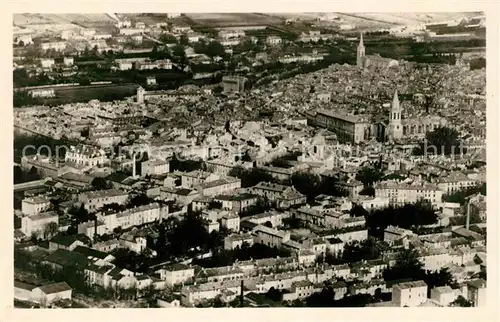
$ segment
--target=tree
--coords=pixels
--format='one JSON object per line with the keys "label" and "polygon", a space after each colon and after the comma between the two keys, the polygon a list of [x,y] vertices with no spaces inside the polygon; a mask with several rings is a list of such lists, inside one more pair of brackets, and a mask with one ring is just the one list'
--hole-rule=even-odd
{"label": "tree", "polygon": [[466,149],[462,146],[462,144],[460,140],[458,131],[454,129],[446,127],[438,127],[432,131],[427,133],[424,142],[413,153],[417,155],[438,154],[450,155],[454,156],[466,153]]}
{"label": "tree", "polygon": [[317,293],[315,293],[305,299],[306,305],[309,307],[333,307],[334,305],[334,298],[335,294],[333,290],[333,288],[329,287],[324,287],[321,292]]}
{"label": "tree", "polygon": [[270,299],[275,302],[277,302],[281,301],[282,297],[281,292],[273,287],[272,286],[266,294],[266,297]]}
{"label": "tree", "polygon": [[50,239],[57,234],[58,230],[58,224],[54,222],[49,222],[51,223],[47,223],[44,227],[44,235],[46,239]]}
{"label": "tree", "polygon": [[130,199],[129,206],[132,207],[137,207],[146,205],[151,203],[152,201],[147,195],[143,194],[138,194],[140,195],[135,196]]}
{"label": "tree", "polygon": [[360,191],[359,195],[365,195],[373,197],[375,196],[375,189],[371,186],[367,186],[369,187],[364,187],[362,191]]}
{"label": "tree", "polygon": [[365,167],[363,167],[358,173],[356,176],[356,180],[357,180],[363,183],[365,187],[369,187],[373,185],[375,183],[379,181],[380,181],[383,176],[383,172],[379,169],[369,166]]}
{"label": "tree", "polygon": [[176,37],[170,34],[169,34],[163,33],[165,34],[161,34],[159,38],[160,41],[167,44],[177,44],[178,42]]}
{"label": "tree", "polygon": [[410,280],[414,281],[419,280],[423,280],[425,277],[425,272],[423,268],[423,263],[418,259],[419,255],[417,251],[413,249],[406,249],[401,251],[397,256],[395,265],[391,268],[386,269],[383,274],[385,281],[404,280]]}
{"label": "tree", "polygon": [[473,305],[473,303],[465,298],[461,295],[459,295],[455,301],[451,302],[449,306],[470,307],[474,306]]}
{"label": "tree", "polygon": [[224,55],[225,52],[224,48],[220,42],[216,41],[212,41],[207,45],[206,50],[206,55],[213,58],[213,57],[220,56]]}
{"label": "tree", "polygon": [[353,217],[365,217],[369,215],[369,212],[359,205],[355,205],[351,208],[350,212],[350,216]]}
{"label": "tree", "polygon": [[101,177],[96,177],[91,181],[91,185],[94,189],[99,190],[103,190],[110,189],[112,188],[112,184],[105,179]]}
{"label": "tree", "polygon": [[85,207],[83,203],[78,207],[76,206],[69,207],[71,208],[68,211],[68,213],[71,217],[74,225],[77,225],[81,223],[90,221],[95,219],[95,214],[90,214]]}
{"label": "tree", "polygon": [[179,43],[180,45],[185,46],[189,45],[189,39],[186,34],[182,34],[179,39]]}

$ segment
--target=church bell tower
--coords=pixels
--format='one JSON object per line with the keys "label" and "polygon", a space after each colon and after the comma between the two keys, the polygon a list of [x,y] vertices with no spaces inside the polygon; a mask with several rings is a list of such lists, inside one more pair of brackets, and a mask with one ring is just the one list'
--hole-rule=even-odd
{"label": "church bell tower", "polygon": [[357,48],[357,67],[359,68],[363,68],[364,66],[365,48],[363,41],[363,33],[360,33],[360,41]]}
{"label": "church bell tower", "polygon": [[388,135],[390,140],[397,140],[402,138],[403,134],[403,130],[401,118],[402,111],[400,106],[397,89],[394,94],[393,100],[391,105],[391,109],[389,119],[389,130]]}

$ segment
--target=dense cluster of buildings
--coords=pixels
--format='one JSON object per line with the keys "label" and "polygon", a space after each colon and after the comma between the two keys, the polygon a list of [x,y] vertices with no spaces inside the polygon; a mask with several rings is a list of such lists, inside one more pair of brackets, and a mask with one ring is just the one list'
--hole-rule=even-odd
{"label": "dense cluster of buildings", "polygon": [[[261,295],[278,289],[282,303],[305,299],[322,290],[326,282],[333,288],[335,301],[362,294],[390,293],[392,300],[371,305],[405,307],[448,306],[461,296],[477,307],[485,304],[486,236],[486,196],[478,194],[469,195],[466,204],[447,202],[446,196],[486,184],[484,70],[469,70],[459,66],[417,64],[365,54],[362,35],[357,50],[357,66],[339,65],[248,89],[246,76],[223,76],[220,84],[223,95],[212,93],[213,86],[186,85],[176,90],[149,90],[137,85],[136,95],[121,101],[76,103],[53,107],[34,106],[14,110],[16,130],[61,140],[67,144],[47,153],[37,147],[24,151],[19,160],[22,170],[39,175],[43,180],[14,186],[14,191],[21,194],[20,208],[14,211],[20,223],[15,229],[16,249],[33,253],[33,260],[56,269],[75,267],[82,271],[88,284],[113,289],[152,290],[169,298],[157,297],[160,307],[194,306],[219,300],[228,305],[238,299],[259,307]],[[213,256],[212,252],[200,254],[196,248],[181,258],[148,267],[147,274],[117,266],[116,249],[123,249],[155,259],[159,225],[183,220],[190,212],[198,212],[206,232],[219,237],[219,252],[236,252],[255,245],[286,251],[290,256],[237,261],[229,265],[209,268],[191,263]],[[418,229],[404,229],[389,224],[378,239],[370,235],[366,217],[355,212],[359,207],[368,212],[424,202],[437,214],[437,222]],[[398,254],[412,248],[427,271],[447,268],[459,286],[432,287],[420,280],[394,283],[384,280],[384,271],[396,265]],[[438,154],[421,156],[410,153],[428,133],[445,126],[455,129],[468,149],[468,158]],[[16,299],[46,305],[57,297],[71,299],[71,289],[66,283],[42,286],[15,281]],[[377,259],[331,264],[324,262],[327,255],[340,260],[346,248],[368,241],[386,246]],[[80,39],[104,43],[116,37],[83,29],[76,32],[64,32],[64,41],[42,43],[44,49],[65,50],[63,44]],[[166,25],[148,26],[139,21],[116,21],[120,36],[138,41],[148,30],[165,29]],[[117,70],[173,69],[170,60],[117,60]],[[244,30],[226,29],[217,34],[221,41],[240,42],[245,36]],[[320,33],[302,34],[302,42],[331,38]],[[190,28],[172,26],[172,33],[198,37]],[[284,39],[270,34],[265,40],[266,46],[279,46]],[[33,96],[52,96],[44,88],[34,90]],[[320,194],[313,195],[304,185],[313,189],[326,182]],[[381,174],[371,182],[363,176],[371,171]],[[42,68],[53,68],[55,61],[43,61]],[[68,57],[63,63],[68,67],[74,64]],[[300,176],[312,181],[301,185]],[[18,40],[29,45],[27,35]],[[295,57],[281,57],[287,63]]]}

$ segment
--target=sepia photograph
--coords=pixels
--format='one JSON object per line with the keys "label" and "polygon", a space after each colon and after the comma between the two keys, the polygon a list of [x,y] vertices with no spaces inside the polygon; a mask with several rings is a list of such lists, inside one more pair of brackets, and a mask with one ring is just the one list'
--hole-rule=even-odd
{"label": "sepia photograph", "polygon": [[485,307],[487,302],[486,111],[486,16],[484,12],[388,12],[201,13],[12,13],[14,256],[14,308],[244,308]]}

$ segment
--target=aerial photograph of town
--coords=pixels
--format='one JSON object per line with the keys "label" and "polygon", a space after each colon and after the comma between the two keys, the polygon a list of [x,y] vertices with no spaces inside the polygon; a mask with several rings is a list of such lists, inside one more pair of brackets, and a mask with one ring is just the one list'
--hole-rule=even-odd
{"label": "aerial photograph of town", "polygon": [[14,308],[111,308],[486,307],[486,17],[483,12],[217,13],[161,13],[13,14],[14,220]]}

